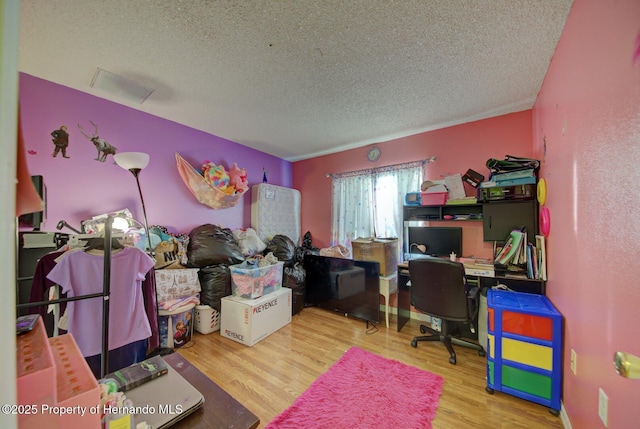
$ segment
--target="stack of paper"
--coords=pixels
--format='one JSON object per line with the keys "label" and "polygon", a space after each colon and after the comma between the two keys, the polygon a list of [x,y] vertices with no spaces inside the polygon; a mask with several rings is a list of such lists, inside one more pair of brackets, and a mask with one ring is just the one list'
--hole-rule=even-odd
{"label": "stack of paper", "polygon": [[453,174],[455,175],[445,176],[445,184],[449,194],[448,197],[451,200],[456,200],[467,197],[463,185],[462,178],[460,174]]}
{"label": "stack of paper", "polygon": [[464,266],[465,271],[465,275],[474,276],[491,277],[495,277],[495,270],[493,265],[483,265],[479,264],[465,263]]}

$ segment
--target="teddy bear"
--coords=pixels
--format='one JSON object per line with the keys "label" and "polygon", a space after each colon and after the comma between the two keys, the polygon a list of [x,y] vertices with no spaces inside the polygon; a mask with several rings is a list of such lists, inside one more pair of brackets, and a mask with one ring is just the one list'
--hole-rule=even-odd
{"label": "teddy bear", "polygon": [[230,169],[228,173],[229,177],[229,185],[235,187],[235,193],[242,193],[248,190],[247,172],[246,169],[238,167],[237,163],[234,162]]}

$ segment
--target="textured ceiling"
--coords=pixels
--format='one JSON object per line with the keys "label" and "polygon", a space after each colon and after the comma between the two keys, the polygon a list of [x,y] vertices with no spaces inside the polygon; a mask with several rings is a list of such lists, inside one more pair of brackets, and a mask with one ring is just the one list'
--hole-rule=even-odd
{"label": "textured ceiling", "polygon": [[[19,67],[20,71],[198,129],[292,161],[374,143],[429,130],[531,108],[539,90],[573,0],[405,0],[271,0],[235,1],[185,0],[21,0]],[[131,102],[89,85],[98,67],[155,90],[142,104]]]}

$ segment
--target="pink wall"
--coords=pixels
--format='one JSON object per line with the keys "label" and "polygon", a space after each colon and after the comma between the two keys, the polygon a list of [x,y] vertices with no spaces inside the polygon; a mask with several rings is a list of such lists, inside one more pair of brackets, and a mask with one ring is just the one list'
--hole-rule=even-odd
{"label": "pink wall", "polygon": [[[614,352],[621,350],[640,356],[637,326],[640,319],[640,267],[638,263],[640,236],[640,219],[636,214],[640,198],[640,63],[632,57],[640,47],[640,3],[636,0],[608,1],[576,0],[536,102],[533,119],[535,152],[544,159],[540,175],[548,181],[548,206],[552,216],[552,227],[548,242],[549,274],[547,294],[565,317],[564,374],[564,404],[574,428],[604,428],[598,417],[598,389],[602,388],[608,397],[609,428],[640,427],[640,380],[628,380],[616,375],[612,363]],[[570,349],[577,352],[577,376],[570,373]]]}
{"label": "pink wall", "polygon": [[[250,226],[250,190],[234,208],[214,210],[199,203],[184,184],[177,171],[174,152],[178,152],[197,169],[207,159],[230,168],[233,162],[247,169],[250,186],[262,182],[263,167],[269,172],[269,183],[291,187],[291,163],[230,141],[99,98],[21,73],[19,93],[22,123],[26,145],[28,167],[31,175],[43,175],[47,187],[48,219],[42,230],[54,231],[58,221],[62,219],[78,227],[81,221],[95,215],[128,207],[139,221],[144,220],[134,177],[116,165],[110,155],[105,163],[96,161],[96,149],[78,130],[77,124],[81,123],[86,131],[92,132],[91,120],[99,125],[100,135],[121,152],[140,151],[150,154],[150,165],[140,173],[140,182],[146,206],[149,223],[166,226],[173,233],[187,233],[196,226],[207,223],[218,224],[232,229]],[[52,157],[53,149],[50,132],[66,124],[70,135],[69,158]]]}
{"label": "pink wall", "polygon": [[[380,166],[436,157],[436,161],[427,165],[425,169],[425,180],[439,180],[448,175],[457,173],[464,174],[468,169],[472,169],[488,177],[489,172],[485,164],[488,158],[504,158],[506,154],[527,157],[532,156],[531,110],[526,111],[423,133],[378,144],[382,151],[382,156],[374,166]],[[373,165],[365,159],[369,147],[364,147],[293,163],[294,187],[302,192],[302,230],[311,232],[314,244],[319,247],[330,246],[331,228],[331,179],[326,177],[326,173],[337,173],[368,168]],[[491,243],[482,243],[482,224],[478,222],[459,222],[463,227],[463,249],[465,254],[481,257],[491,257]],[[475,190],[465,183],[467,195],[474,195]],[[417,191],[421,184],[416,184]]]}

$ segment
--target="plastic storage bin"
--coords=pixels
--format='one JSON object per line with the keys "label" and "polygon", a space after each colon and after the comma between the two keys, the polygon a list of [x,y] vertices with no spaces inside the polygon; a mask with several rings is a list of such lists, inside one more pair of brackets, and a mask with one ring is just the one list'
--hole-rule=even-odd
{"label": "plastic storage bin", "polygon": [[434,192],[430,193],[426,192],[421,192],[421,205],[423,206],[442,205],[446,204],[447,196],[447,192]]}
{"label": "plastic storage bin", "polygon": [[546,296],[518,292],[489,289],[487,299],[488,328],[487,351],[487,391],[491,394],[495,390],[547,406],[553,414],[558,415],[561,407],[562,381],[562,316],[552,304]]}
{"label": "plastic storage bin", "polygon": [[194,325],[193,320],[195,304],[191,303],[171,311],[163,310],[159,310],[160,347],[169,349],[178,348],[188,343],[191,339]]}
{"label": "plastic storage bin", "polygon": [[230,270],[232,283],[232,294],[239,297],[250,299],[255,299],[276,291],[282,287],[283,268],[284,262],[279,262],[270,266],[259,267],[250,265],[246,263],[230,266]]}

